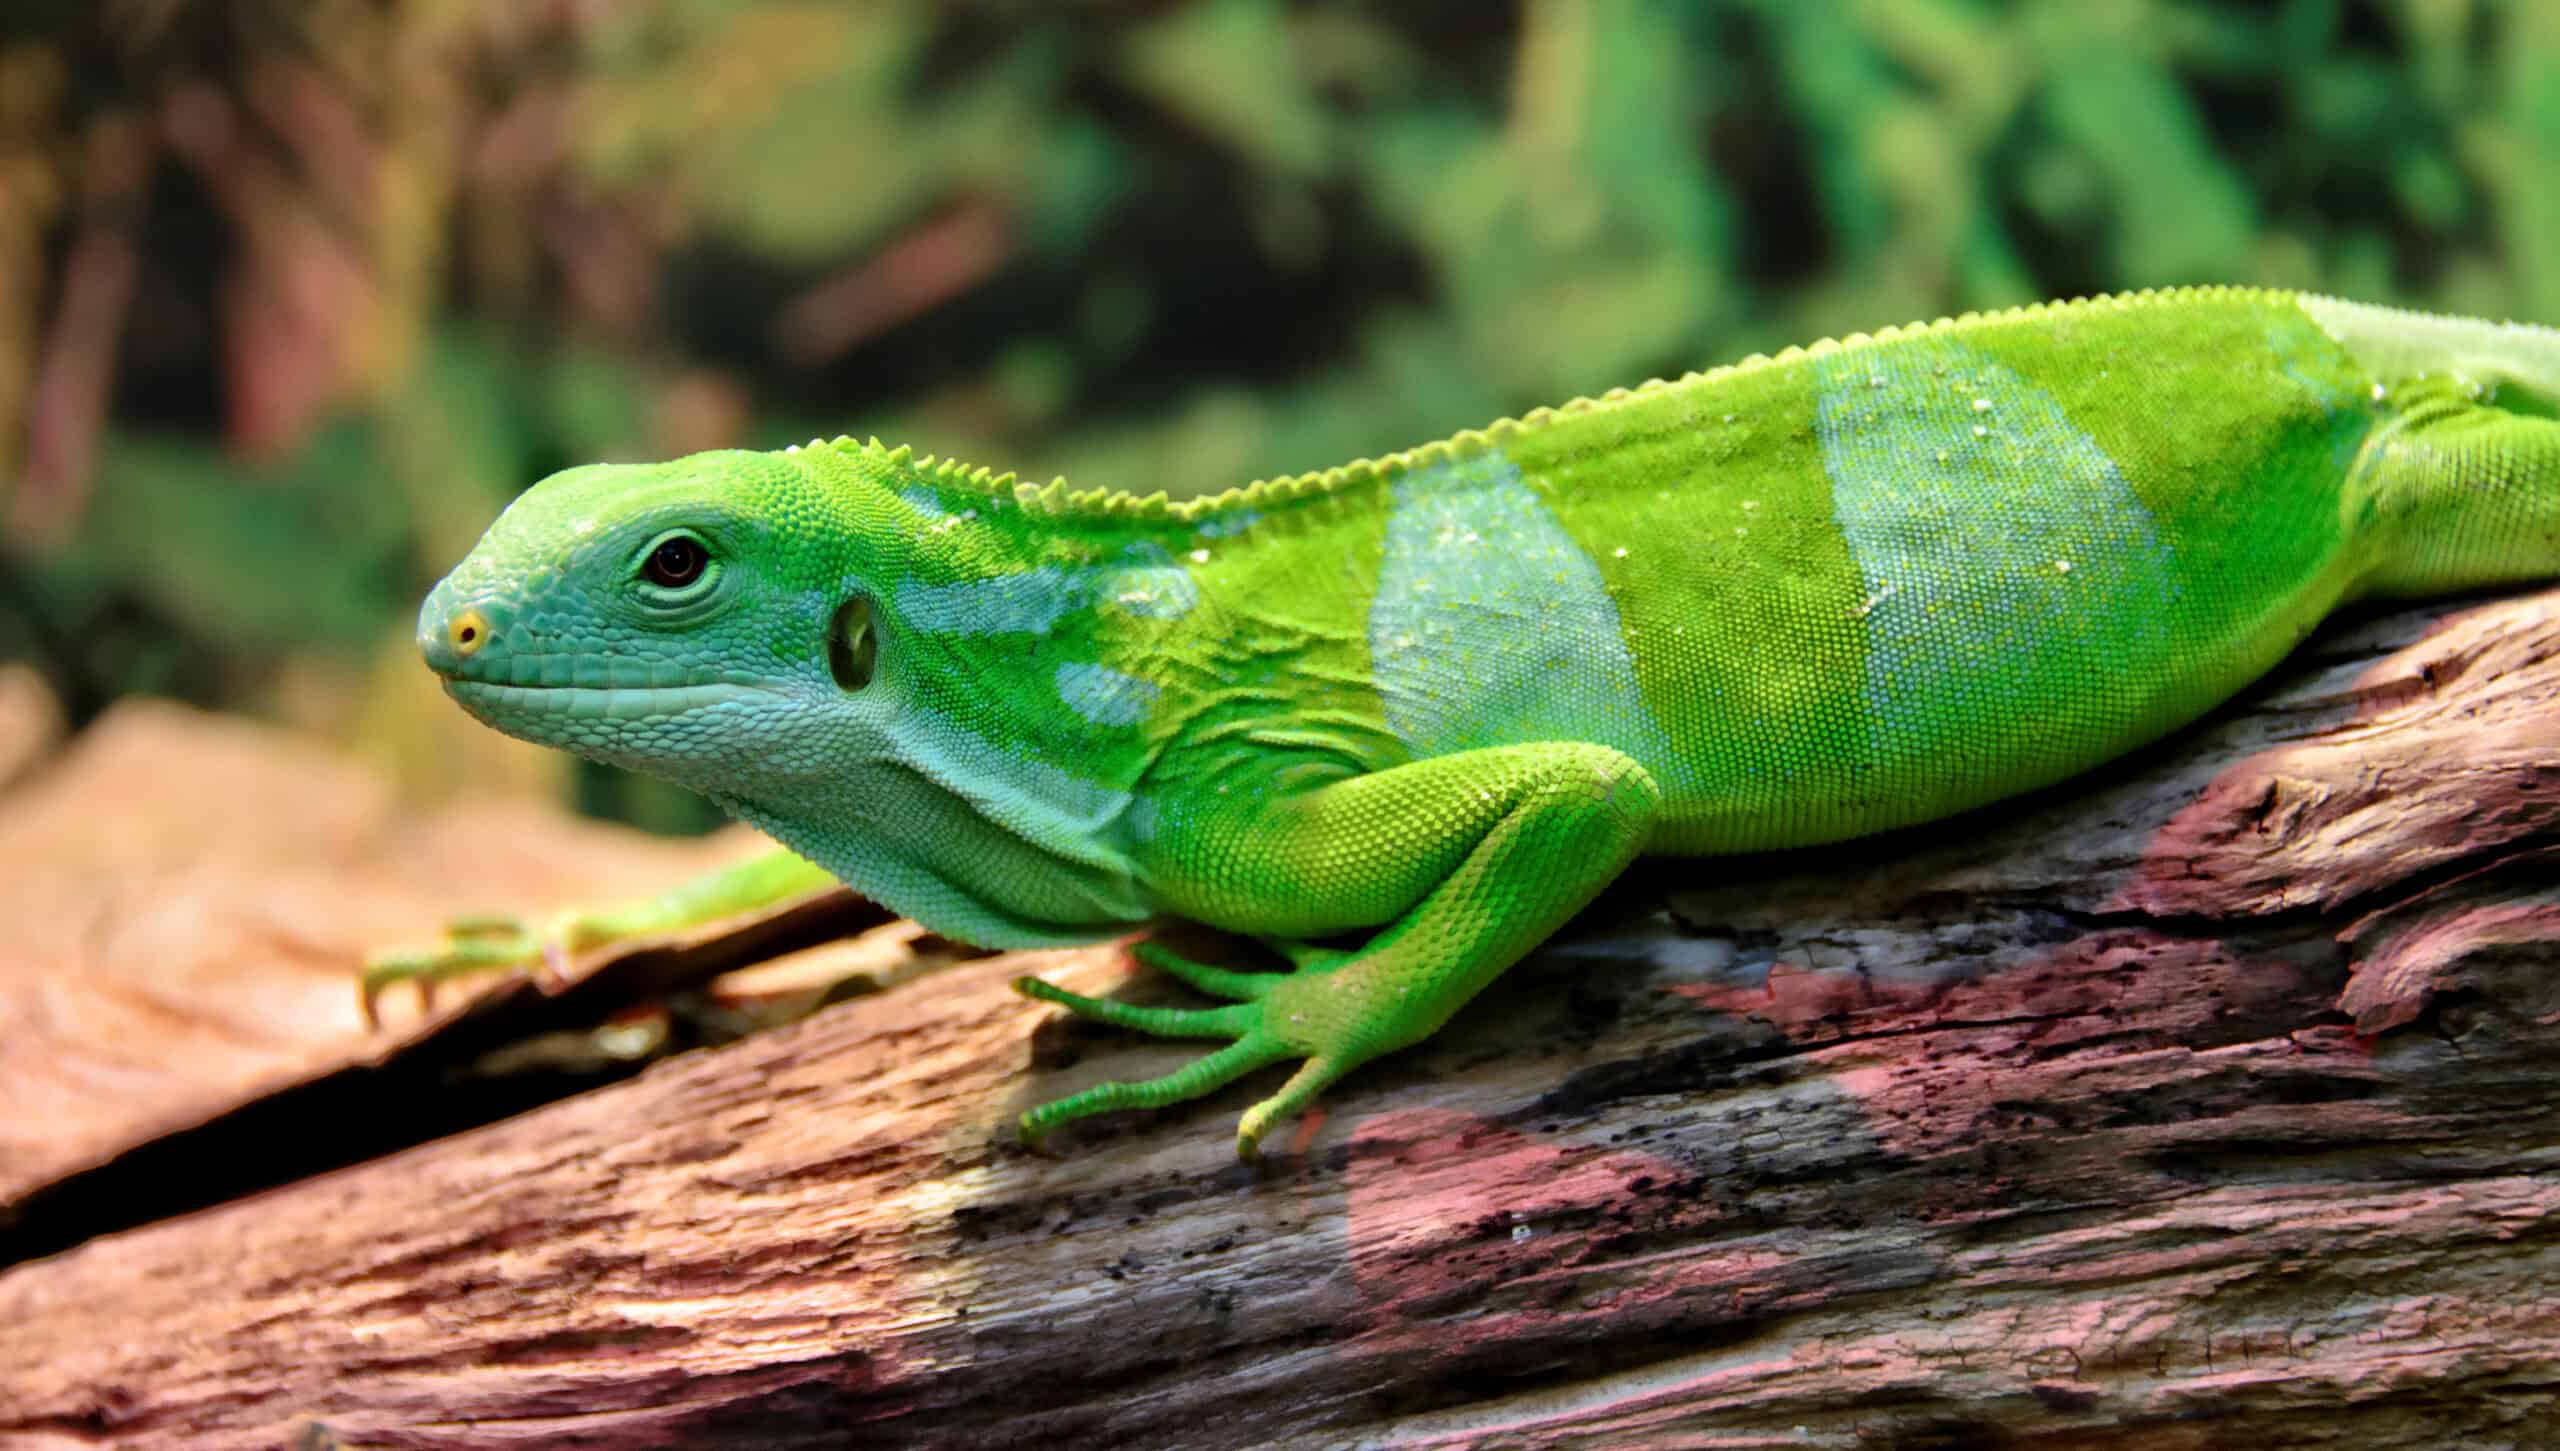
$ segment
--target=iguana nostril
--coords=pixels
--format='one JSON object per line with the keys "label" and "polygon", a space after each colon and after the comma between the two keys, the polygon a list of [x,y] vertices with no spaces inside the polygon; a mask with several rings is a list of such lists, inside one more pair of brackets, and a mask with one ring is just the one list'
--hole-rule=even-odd
{"label": "iguana nostril", "polygon": [[486,642],[490,632],[485,618],[478,610],[468,610],[450,620],[448,627],[448,638],[456,653],[465,657],[472,655]]}

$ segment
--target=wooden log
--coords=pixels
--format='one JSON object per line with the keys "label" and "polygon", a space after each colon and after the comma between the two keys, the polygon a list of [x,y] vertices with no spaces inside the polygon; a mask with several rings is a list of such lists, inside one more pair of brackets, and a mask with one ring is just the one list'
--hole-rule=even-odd
{"label": "wooden log", "polygon": [[1191,1106],[1098,1122],[1039,1156],[1010,1143],[1013,1114],[1090,1082],[1158,1073],[1199,1050],[1070,1023],[1007,992],[1016,971],[1171,1001],[1105,950],[974,961],[482,1129],[19,1265],[0,1276],[0,1444],[72,1447],[1566,1446],[1859,1447],[2542,1446],[2560,1436],[2560,970],[2560,593],[2364,618],[2323,634],[2270,683],[2195,731],[2068,788],[1945,826],[1808,854],[1651,864],[1426,1045],[1362,1070],[1260,1166],[1234,1162],[1230,1131],[1264,1078]]}
{"label": "wooden log", "polygon": [[[58,765],[10,794],[0,812],[0,918],[13,924],[0,992],[0,1223],[24,1213],[32,1196],[138,1148],[328,1076],[378,1067],[435,1035],[468,1032],[484,1040],[537,1029],[538,1006],[520,982],[485,981],[445,994],[434,1012],[404,992],[387,1002],[385,1030],[369,1029],[348,989],[350,967],[368,945],[428,937],[463,903],[530,913],[564,901],[618,900],[770,845],[743,830],[698,842],[659,842],[515,800],[414,815],[369,773],[278,731],[153,701],[110,711]],[[466,1014],[512,999],[519,1010],[490,1024],[464,1024]],[[573,981],[604,964],[600,957],[576,965]]]}

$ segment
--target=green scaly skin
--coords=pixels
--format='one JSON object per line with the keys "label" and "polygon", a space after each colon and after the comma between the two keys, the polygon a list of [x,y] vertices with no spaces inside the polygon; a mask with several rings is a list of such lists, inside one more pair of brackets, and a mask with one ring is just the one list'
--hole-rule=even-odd
{"label": "green scaly skin", "polygon": [[[2208,289],[2042,306],[1853,338],[1531,414],[1403,454],[1195,499],[1037,486],[855,440],[563,472],[519,499],[423,606],[420,643],[458,702],[493,727],[695,787],[799,853],[639,908],[554,928],[581,941],[719,915],[807,886],[816,866],[950,937],[1006,949],[1102,939],[1172,915],[1263,938],[1296,965],[1288,974],[1238,973],[1142,948],[1140,957],[1228,1004],[1190,1012],[1090,1000],[1026,979],[1023,992],[1140,1031],[1225,1044],[1167,1079],[1094,1088],[1025,1115],[1029,1136],[1099,1111],[1192,1099],[1268,1064],[1299,1065],[1240,1125],[1242,1153],[1354,1066],[1425,1037],[1644,853],[1719,853],[1829,841],[1933,819],[2070,776],[2187,723],[2269,668],[2342,601],[2463,589],[2560,573],[2560,334],[2277,293]],[[368,987],[535,953],[536,936],[496,936],[376,962]],[[1366,931],[1356,950],[1310,944]]]}

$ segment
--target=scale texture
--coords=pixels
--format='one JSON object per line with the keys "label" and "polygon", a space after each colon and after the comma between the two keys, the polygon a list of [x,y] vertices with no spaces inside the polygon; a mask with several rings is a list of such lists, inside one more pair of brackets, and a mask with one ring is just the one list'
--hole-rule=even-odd
{"label": "scale texture", "polygon": [[1347,1070],[1424,1037],[1645,853],[1709,854],[1826,842],[1933,819],[2065,778],[2178,728],[2261,675],[2344,601],[2445,592],[2560,572],[2560,333],[2279,293],[2209,288],[2034,307],[1851,338],[1537,412],[1402,454],[1195,498],[1038,485],[857,440],[568,471],[529,490],[425,603],[420,644],[459,702],[496,728],[693,785],[797,853],[648,903],[375,961],[370,982],[431,976],[737,909],[831,874],[947,935],[999,948],[1094,940],[1182,916],[1266,941],[1293,970],[1245,973],[1142,947],[1140,957],[1227,1003],[1201,1011],[1134,1007],[1024,981],[1024,991],[1136,1029],[1224,1044],[1168,1078],[1095,1088],[1024,1116],[1034,1135],[1086,1114],[1193,1098],[1270,1064],[1299,1065],[1241,1124],[1243,1152]]}

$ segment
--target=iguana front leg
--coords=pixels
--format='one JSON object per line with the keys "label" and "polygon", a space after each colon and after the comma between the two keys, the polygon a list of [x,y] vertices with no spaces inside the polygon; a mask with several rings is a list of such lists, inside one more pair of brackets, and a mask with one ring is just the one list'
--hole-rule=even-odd
{"label": "iguana front leg", "polygon": [[556,975],[571,953],[630,939],[663,934],[782,901],[831,885],[834,880],[825,870],[788,850],[777,850],[704,874],[654,896],[601,909],[568,908],[530,926],[518,918],[460,917],[448,923],[446,941],[433,948],[384,950],[368,955],[361,976],[362,1005],[368,1023],[375,1021],[375,1002],[383,989],[397,982],[416,981],[425,994],[440,980],[491,970],[527,970],[545,966]]}
{"label": "iguana front leg", "polygon": [[[1021,1121],[1032,1140],[1069,1121],[1114,1109],[1157,1106],[1199,1097],[1264,1065],[1304,1060],[1279,1093],[1252,1106],[1239,1124],[1238,1153],[1250,1159],[1270,1130],[1359,1064],[1427,1037],[1475,994],[1588,903],[1642,850],[1661,804],[1660,789],[1639,763],[1605,746],[1560,742],[1482,749],[1334,782],[1282,800],[1249,821],[1175,845],[1169,854],[1194,881],[1192,911],[1212,924],[1270,936],[1297,965],[1288,975],[1235,973],[1148,951],[1141,958],[1232,1004],[1198,1011],[1144,1008],[1083,997],[1025,977],[1017,989],[1099,1019],[1165,1036],[1229,1039],[1228,1045],[1176,1074],[1142,1083],[1108,1083],[1033,1109]],[[1363,948],[1339,953],[1297,946],[1288,940],[1381,920],[1387,924]]]}

